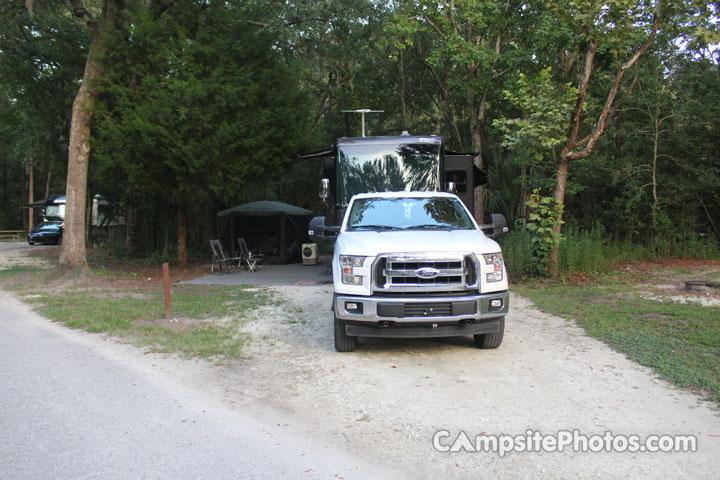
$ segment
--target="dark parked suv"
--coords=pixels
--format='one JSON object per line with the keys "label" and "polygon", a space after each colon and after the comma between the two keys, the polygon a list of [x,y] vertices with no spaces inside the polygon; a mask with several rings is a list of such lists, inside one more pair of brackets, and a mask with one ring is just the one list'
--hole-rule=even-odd
{"label": "dark parked suv", "polygon": [[59,221],[48,221],[35,225],[28,235],[28,243],[33,246],[35,243],[42,244],[61,244],[63,228],[63,222]]}

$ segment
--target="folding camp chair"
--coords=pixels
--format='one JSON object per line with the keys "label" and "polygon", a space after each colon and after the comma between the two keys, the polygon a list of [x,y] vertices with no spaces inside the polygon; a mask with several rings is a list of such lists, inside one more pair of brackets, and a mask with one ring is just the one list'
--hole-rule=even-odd
{"label": "folding camp chair", "polygon": [[213,273],[216,267],[221,274],[224,267],[228,273],[231,273],[231,267],[238,267],[241,257],[227,257],[218,238],[209,242],[213,253],[213,257],[211,267],[211,273]]}
{"label": "folding camp chair", "polygon": [[260,266],[264,257],[264,254],[254,254],[249,250],[246,242],[244,238],[238,238],[237,240],[239,245],[240,253],[240,263],[244,263],[247,267],[249,272],[255,272]]}

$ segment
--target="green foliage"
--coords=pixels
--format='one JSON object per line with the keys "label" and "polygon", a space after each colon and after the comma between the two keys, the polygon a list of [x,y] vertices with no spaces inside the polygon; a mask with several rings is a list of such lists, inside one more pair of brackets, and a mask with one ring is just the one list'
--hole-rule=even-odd
{"label": "green foliage", "polygon": [[720,242],[720,169],[718,117],[720,113],[720,78],[717,67],[707,60],[658,55],[647,59],[638,68],[636,85],[615,118],[604,141],[600,142],[594,156],[574,163],[571,175],[573,183],[583,185],[584,189],[566,197],[566,216],[574,218],[586,230],[596,221],[601,221],[613,236],[644,244],[656,243],[663,238],[688,241],[700,235],[712,236]]}
{"label": "green foliage", "polygon": [[[559,279],[565,279],[577,274],[588,275],[604,274],[613,270],[616,264],[641,261],[659,261],[676,258],[697,259],[720,259],[720,245],[712,238],[696,238],[671,237],[645,244],[614,238],[597,222],[591,229],[585,230],[572,225],[565,229],[559,251]],[[500,242],[510,277],[515,281],[541,276],[546,272],[538,270],[532,233],[516,229]]]}
{"label": "green foliage", "polygon": [[575,228],[567,228],[564,232],[564,240],[559,255],[560,270],[564,275],[575,273],[593,274],[610,272],[614,258],[609,258],[607,249],[605,247],[605,236],[603,228],[598,224],[590,231],[580,231]]}
{"label": "green foliage", "polygon": [[[419,104],[417,110],[426,115],[431,112],[436,133],[443,131],[449,144],[461,151],[480,147],[484,141],[472,136],[470,132],[479,132],[484,135],[484,120],[478,117],[481,107],[481,99],[489,100],[487,93],[494,92],[492,88],[506,72],[514,69],[498,69],[500,65],[506,66],[515,63],[513,56],[528,58],[529,53],[517,50],[506,56],[506,49],[523,27],[521,2],[490,2],[475,0],[457,1],[450,6],[439,8],[436,1],[395,1],[385,26],[389,35],[390,57],[397,60],[417,59],[414,63],[402,64],[403,71],[422,88],[424,105]],[[415,92],[409,92],[407,102],[415,104]],[[400,79],[400,87],[406,87],[404,79]]]}
{"label": "green foliage", "polygon": [[539,189],[535,189],[530,196],[530,200],[525,204],[531,209],[526,227],[530,233],[533,246],[533,256],[535,260],[535,266],[539,275],[547,275],[550,262],[550,253],[562,240],[562,236],[558,230],[564,222],[560,220],[563,208],[563,204],[550,197],[541,196]]}
{"label": "green foliage", "polygon": [[578,91],[568,83],[558,87],[557,82],[553,79],[551,66],[541,70],[538,75],[531,78],[520,72],[514,89],[503,92],[507,101],[515,108],[520,111],[522,116],[518,118],[498,118],[493,123],[503,137],[502,146],[524,154],[528,164],[540,165],[548,159],[555,161],[556,150],[567,141],[567,125]]}
{"label": "green foliage", "polygon": [[87,32],[66,16],[58,14],[64,7],[39,8],[34,16],[30,16],[25,9],[24,2],[4,2],[0,10],[0,146],[0,202],[4,206],[0,211],[0,229],[20,228],[27,219],[27,210],[21,211],[20,206],[28,201],[26,167],[33,167],[35,199],[42,199],[49,178],[50,193],[63,193],[67,158],[67,140],[72,102],[83,70],[84,55],[82,49],[88,38]]}
{"label": "green foliage", "polygon": [[[295,161],[295,153],[324,148],[336,137],[358,135],[360,119],[340,111],[349,108],[380,108],[386,113],[367,117],[370,135],[396,134],[405,129],[417,134],[440,133],[452,151],[480,150],[491,180],[485,190],[488,209],[504,212],[509,220],[522,213],[523,196],[534,187],[549,188],[577,92],[575,87],[590,38],[598,43],[579,139],[592,129],[618,67],[646,38],[656,2],[565,0],[550,2],[493,2],[466,0],[440,4],[427,0],[382,2],[355,0],[314,2],[254,0],[180,1],[162,11],[159,1],[121,1],[121,20],[109,43],[92,137],[89,192],[103,194],[120,214],[133,207],[138,250],[169,258],[175,245],[177,200],[184,197],[190,247],[207,249],[206,236],[213,235],[215,211],[247,201],[270,198],[321,210],[316,191],[320,165]],[[585,232],[599,221],[616,244],[654,245],[652,255],[678,255],[701,234],[720,240],[720,77],[715,43],[720,27],[715,2],[661,1],[662,29],[635,69],[628,70],[615,102],[617,108],[590,157],[573,162],[569,175],[563,217]],[[0,202],[0,227],[19,228],[27,212],[19,207],[28,199],[26,165],[34,165],[36,199],[50,178],[50,194],[64,191],[70,109],[87,54],[90,34],[62,2],[36,2],[32,17],[21,0],[0,6]],[[120,227],[105,240],[124,248]],[[82,2],[96,14],[102,2]]]}
{"label": "green foliage", "polygon": [[521,229],[517,229],[510,232],[507,236],[500,240],[500,244],[502,248],[503,255],[508,273],[510,279],[515,282],[535,277],[539,274],[536,265],[536,261],[533,255],[533,248],[532,237],[530,233]]}
{"label": "green foliage", "polygon": [[147,15],[118,33],[107,61],[118,68],[109,73],[103,92],[104,108],[99,118],[99,133],[95,138],[101,167],[126,170],[130,190],[153,188],[174,197],[168,188],[197,198],[212,193],[221,199],[247,187],[256,187],[262,175],[266,181],[276,177],[301,147],[304,119],[303,100],[288,64],[272,49],[272,37],[234,18],[232,9],[214,4],[202,9],[183,3],[172,14],[157,18]]}
{"label": "green foliage", "polygon": [[505,150],[501,148],[495,148],[489,150],[485,157],[486,170],[488,175],[488,184],[485,190],[487,197],[486,211],[503,214],[510,225],[515,224],[521,209],[522,191],[526,180],[522,174],[522,170],[512,156]]}
{"label": "green foliage", "polygon": [[309,120],[306,96],[299,88],[298,65],[273,48],[274,39],[269,32],[245,22],[240,11],[227,4],[214,3],[204,6],[188,2],[182,2],[161,16],[140,8],[132,12],[133,22],[122,22],[112,38],[105,61],[108,66],[101,91],[93,138],[94,158],[92,177],[95,190],[116,203],[129,202],[137,209],[138,219],[151,222],[138,224],[139,233],[146,239],[159,227],[163,230],[145,250],[161,247],[165,254],[174,242],[176,201],[183,198],[190,221],[190,242],[200,243],[207,229],[208,217],[222,207],[264,198],[279,199],[276,181],[285,185],[308,175],[286,176],[295,155],[309,145],[305,134]]}

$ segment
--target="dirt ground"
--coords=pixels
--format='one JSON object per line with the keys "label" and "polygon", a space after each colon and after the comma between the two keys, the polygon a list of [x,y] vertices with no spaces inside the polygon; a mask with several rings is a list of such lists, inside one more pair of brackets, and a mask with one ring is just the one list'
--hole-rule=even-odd
{"label": "dirt ground", "polygon": [[[588,335],[571,322],[539,311],[528,300],[512,294],[504,344],[497,350],[476,350],[471,338],[428,340],[362,339],[356,353],[335,353],[332,340],[331,285],[274,288],[286,302],[257,311],[242,327],[252,336],[247,359],[213,367],[213,378],[196,379],[197,386],[223,398],[227,405],[278,420],[278,428],[291,424],[376,462],[391,464],[415,478],[698,478],[716,478],[720,468],[720,415],[697,396],[660,381],[649,369],[639,366]],[[464,431],[471,440],[477,435],[501,435],[523,436],[536,431],[546,434],[577,430],[582,436],[603,435],[608,431],[615,435],[693,435],[698,441],[697,453],[586,453],[567,449],[563,452],[511,452],[501,458],[496,452],[438,452],[433,446],[433,437],[437,431],[448,431],[442,443],[447,446]],[[656,268],[648,264],[648,294],[659,295],[666,292],[683,296],[676,285],[679,277],[668,279],[649,275]],[[704,292],[685,295],[700,298]]]}
{"label": "dirt ground", "polygon": [[703,260],[675,259],[663,263],[645,262],[628,265],[623,268],[628,272],[648,279],[642,285],[644,298],[661,301],[670,301],[683,304],[694,303],[705,306],[720,306],[720,260]]}

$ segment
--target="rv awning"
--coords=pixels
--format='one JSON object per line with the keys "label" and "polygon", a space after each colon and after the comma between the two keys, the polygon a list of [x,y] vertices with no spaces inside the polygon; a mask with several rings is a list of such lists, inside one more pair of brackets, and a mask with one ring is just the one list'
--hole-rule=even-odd
{"label": "rv awning", "polygon": [[331,147],[330,149],[326,149],[314,152],[303,154],[298,154],[298,158],[303,159],[311,159],[324,158],[329,156],[333,156],[334,151]]}
{"label": "rv awning", "polygon": [[28,204],[22,205],[21,209],[22,208],[45,208],[46,206],[46,201],[44,198],[43,200],[39,200]]}

